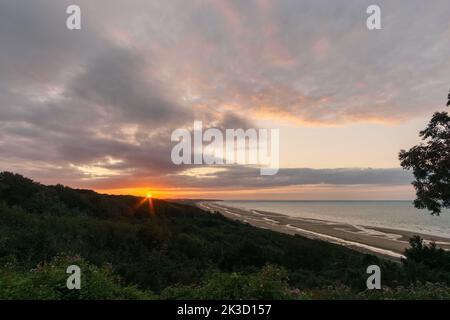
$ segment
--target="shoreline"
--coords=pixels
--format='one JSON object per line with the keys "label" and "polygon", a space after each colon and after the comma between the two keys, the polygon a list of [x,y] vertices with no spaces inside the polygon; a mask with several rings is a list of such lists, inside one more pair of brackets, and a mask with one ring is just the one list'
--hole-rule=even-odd
{"label": "shoreline", "polygon": [[257,210],[249,210],[237,208],[220,204],[216,202],[203,201],[197,203],[197,206],[204,210],[209,212],[214,211],[219,212],[226,217],[230,219],[248,223],[253,226],[274,231],[293,235],[297,234],[312,239],[320,240],[344,246],[364,253],[368,253],[390,259],[399,260],[404,257],[403,254],[404,250],[409,247],[408,239],[415,235],[419,235],[426,243],[435,241],[437,246],[450,251],[450,238],[402,230],[388,228],[349,224],[345,223],[306,218],[293,217],[283,214]]}

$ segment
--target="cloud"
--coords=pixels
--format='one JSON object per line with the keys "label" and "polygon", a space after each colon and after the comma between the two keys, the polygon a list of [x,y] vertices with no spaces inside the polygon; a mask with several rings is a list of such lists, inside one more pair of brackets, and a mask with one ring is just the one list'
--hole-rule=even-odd
{"label": "cloud", "polygon": [[[4,0],[0,5],[0,168],[28,174],[45,182],[62,182],[75,185],[127,184],[136,181],[158,181],[166,184],[179,182],[179,175],[185,168],[174,166],[170,160],[170,133],[177,128],[190,128],[194,120],[203,120],[204,127],[235,128],[255,127],[258,120],[288,120],[295,124],[301,123],[331,125],[361,121],[394,122],[418,116],[440,103],[439,96],[447,91],[450,49],[450,8],[446,0],[435,0],[432,6],[419,1],[379,1],[383,16],[383,31],[369,32],[365,27],[365,9],[370,1],[279,0],[217,1],[196,0],[189,3],[179,0],[167,2],[136,0],[120,2],[80,0],[83,21],[81,31],[68,31],[65,27],[65,10],[70,1],[22,1]],[[249,167],[236,167],[217,173],[217,178],[201,181],[193,177],[183,177],[183,184],[191,186],[198,184],[207,186],[239,184],[243,187],[278,186],[312,183],[338,184],[343,183],[400,183],[406,177],[396,171],[345,170],[315,171],[311,169],[283,169],[273,180],[263,179]]]}
{"label": "cloud", "polygon": [[216,169],[226,169],[224,170],[211,170],[211,172],[201,175],[191,175],[184,173],[180,173],[175,179],[181,178],[182,185],[188,187],[200,186],[205,187],[234,188],[269,188],[308,185],[376,185],[393,186],[408,185],[412,182],[412,177],[411,173],[398,168],[379,169],[363,168],[347,168],[325,169],[298,168],[282,169],[275,175],[271,176],[263,176],[259,175],[259,168],[254,168],[246,166],[229,166],[227,167],[216,167]]}
{"label": "cloud", "polygon": [[151,64],[147,64],[142,54],[126,49],[110,46],[101,53],[90,63],[86,66],[84,71],[75,78],[69,89],[70,98],[79,101],[84,101],[95,107],[99,107],[106,117],[110,120],[125,123],[139,124],[151,128],[163,123],[178,123],[184,119],[194,117],[185,109],[171,100],[165,87],[153,76]]}

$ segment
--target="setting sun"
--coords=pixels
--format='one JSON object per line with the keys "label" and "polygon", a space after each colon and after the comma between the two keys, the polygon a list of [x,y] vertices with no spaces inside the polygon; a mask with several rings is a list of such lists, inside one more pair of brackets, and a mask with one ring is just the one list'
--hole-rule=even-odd
{"label": "setting sun", "polygon": [[146,197],[148,198],[152,198],[152,196],[149,192],[149,195],[148,193]]}

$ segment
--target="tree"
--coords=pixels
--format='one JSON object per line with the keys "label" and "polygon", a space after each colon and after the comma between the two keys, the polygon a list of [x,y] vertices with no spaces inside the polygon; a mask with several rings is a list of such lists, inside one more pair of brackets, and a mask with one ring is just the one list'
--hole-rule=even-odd
{"label": "tree", "polygon": [[443,270],[450,271],[450,253],[441,248],[438,248],[435,242],[432,242],[428,244],[424,243],[424,241],[421,237],[416,235],[409,240],[410,248],[406,249],[405,250],[404,254],[406,258],[403,262],[405,265],[412,264],[421,264],[432,270],[440,269]]}
{"label": "tree", "polygon": [[[434,214],[440,215],[442,208],[450,208],[450,115],[446,112],[435,112],[427,127],[419,134],[424,142],[411,148],[409,151],[401,150],[399,154],[400,161],[403,168],[408,170],[412,169],[415,179],[412,184],[415,188],[417,197],[414,201],[415,207],[421,209],[428,209]],[[450,93],[449,93],[447,105],[450,106]]]}

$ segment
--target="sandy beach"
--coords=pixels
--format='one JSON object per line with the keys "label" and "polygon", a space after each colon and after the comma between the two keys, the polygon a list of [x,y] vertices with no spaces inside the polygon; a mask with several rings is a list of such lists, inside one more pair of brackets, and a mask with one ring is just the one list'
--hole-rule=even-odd
{"label": "sandy beach", "polygon": [[437,236],[407,231],[369,226],[355,225],[321,220],[292,217],[286,215],[258,210],[245,210],[227,206],[216,202],[204,202],[196,203],[202,209],[209,212],[214,211],[219,212],[226,217],[248,223],[254,226],[293,235],[298,234],[313,239],[317,239],[341,245],[366,253],[370,253],[387,258],[398,260],[402,258],[404,250],[409,247],[408,239],[417,234],[427,242],[434,241],[440,247],[450,251],[450,238],[446,238]]}

